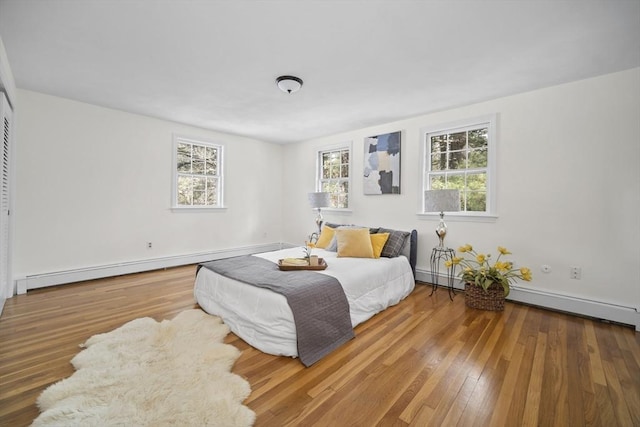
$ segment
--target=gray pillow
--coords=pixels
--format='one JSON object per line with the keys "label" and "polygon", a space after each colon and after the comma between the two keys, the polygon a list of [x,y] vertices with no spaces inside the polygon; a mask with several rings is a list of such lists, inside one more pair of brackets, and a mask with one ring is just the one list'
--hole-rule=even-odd
{"label": "gray pillow", "polygon": [[327,246],[325,249],[325,250],[333,252],[337,252],[337,237],[334,235],[331,241]]}
{"label": "gray pillow", "polygon": [[[325,225],[334,229],[341,227],[349,227],[362,228],[366,228],[368,227],[351,224],[338,224],[326,222],[322,224]],[[377,227],[369,227],[370,234],[375,234],[379,232],[379,228]]]}
{"label": "gray pillow", "polygon": [[336,224],[328,222],[324,222],[323,225],[335,229],[344,225],[345,224]]}
{"label": "gray pillow", "polygon": [[382,228],[378,229],[378,233],[389,233],[389,237],[383,248],[381,253],[381,257],[390,257],[388,258],[398,257],[402,252],[405,245],[407,241],[407,237],[411,234],[408,232]]}

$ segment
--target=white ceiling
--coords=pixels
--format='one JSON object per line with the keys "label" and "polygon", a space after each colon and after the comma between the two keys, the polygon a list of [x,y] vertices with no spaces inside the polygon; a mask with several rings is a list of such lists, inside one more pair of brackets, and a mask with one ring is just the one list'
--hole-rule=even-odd
{"label": "white ceiling", "polygon": [[[108,107],[278,143],[295,142],[384,123],[413,116],[640,66],[640,0],[578,1],[483,0],[467,1],[262,0],[0,0],[0,33],[18,87]],[[303,89],[288,96],[276,87],[275,78],[283,74],[292,74],[304,79]]]}

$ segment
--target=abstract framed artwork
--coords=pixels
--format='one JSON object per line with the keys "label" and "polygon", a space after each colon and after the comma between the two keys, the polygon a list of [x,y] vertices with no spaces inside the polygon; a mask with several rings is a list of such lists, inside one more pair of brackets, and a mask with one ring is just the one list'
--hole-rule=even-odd
{"label": "abstract framed artwork", "polygon": [[364,195],[390,194],[400,194],[401,187],[400,177],[401,159],[401,131],[390,133],[365,138],[364,181]]}

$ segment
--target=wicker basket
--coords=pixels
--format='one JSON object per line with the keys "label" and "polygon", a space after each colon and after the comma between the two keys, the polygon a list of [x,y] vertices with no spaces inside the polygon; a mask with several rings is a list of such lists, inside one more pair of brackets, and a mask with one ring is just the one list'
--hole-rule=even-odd
{"label": "wicker basket", "polygon": [[494,283],[485,291],[482,287],[466,283],[465,286],[465,302],[468,307],[485,310],[496,311],[503,311],[505,299],[503,287],[501,285]]}

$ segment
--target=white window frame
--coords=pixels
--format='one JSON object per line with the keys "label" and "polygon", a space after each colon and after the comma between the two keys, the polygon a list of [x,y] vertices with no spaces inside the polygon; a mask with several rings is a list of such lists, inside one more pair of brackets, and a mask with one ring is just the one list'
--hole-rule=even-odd
{"label": "white window frame", "polygon": [[[224,202],[224,145],[201,138],[173,134],[173,152],[172,161],[173,177],[171,202],[173,210],[183,211],[202,210],[218,210],[225,209]],[[213,205],[178,205],[178,176],[177,165],[178,157],[177,152],[179,143],[186,143],[201,146],[214,148],[218,150],[218,173],[215,177],[218,179],[217,194],[217,204]]]}
{"label": "white window frame", "polygon": [[485,219],[492,220],[497,218],[496,205],[496,144],[497,138],[496,131],[497,113],[434,126],[423,127],[420,131],[421,140],[421,173],[422,183],[419,198],[419,206],[418,215],[431,216],[438,216],[439,213],[425,212],[424,208],[425,204],[424,195],[425,191],[430,189],[429,175],[431,166],[431,151],[430,136],[435,134],[450,133],[462,130],[466,130],[484,126],[488,128],[487,148],[488,152],[486,169],[487,179],[486,211],[481,212],[475,211],[464,211],[446,214],[447,218],[455,218],[475,220],[481,220]]}
{"label": "white window frame", "polygon": [[346,180],[348,185],[347,202],[347,207],[343,208],[331,207],[323,208],[322,211],[350,212],[353,192],[352,184],[353,166],[353,158],[352,141],[347,142],[324,146],[316,148],[316,163],[315,186],[315,191],[321,191],[322,187],[322,154],[328,152],[335,151],[348,150],[349,154],[349,176]]}

